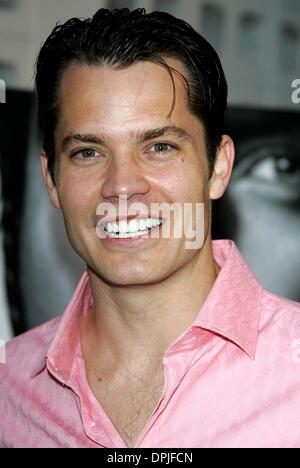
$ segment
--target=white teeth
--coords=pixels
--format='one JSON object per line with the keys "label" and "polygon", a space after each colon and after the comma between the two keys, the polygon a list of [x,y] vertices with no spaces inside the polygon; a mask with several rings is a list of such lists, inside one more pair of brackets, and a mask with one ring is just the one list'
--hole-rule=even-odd
{"label": "white teeth", "polygon": [[107,223],[105,227],[107,232],[109,233],[113,232],[113,226],[109,223]]}
{"label": "white teeth", "polygon": [[126,221],[121,221],[119,224],[119,233],[127,233],[128,231],[128,225]]}
{"label": "white teeth", "polygon": [[139,220],[138,223],[140,232],[141,231],[142,231],[146,229],[147,229],[147,227],[146,220]]}
{"label": "white teeth", "polygon": [[152,221],[151,219],[147,219],[146,222],[146,224],[147,228],[151,228],[154,221],[155,220]]}
{"label": "white teeth", "polygon": [[111,233],[115,232],[115,233],[119,232],[119,228],[117,224],[113,223],[114,224],[108,223],[107,223],[105,227],[105,228],[108,233]]}
{"label": "white teeth", "polygon": [[135,220],[131,220],[128,225],[128,231],[131,233],[137,232],[139,229],[139,225],[137,221]]}
{"label": "white teeth", "polygon": [[161,220],[148,218],[149,219],[139,219],[141,220],[133,219],[128,222],[123,220],[118,223],[106,223],[104,228],[108,234],[112,237],[134,237],[138,235],[142,235],[148,232],[149,229],[154,228],[161,224],[162,222]]}

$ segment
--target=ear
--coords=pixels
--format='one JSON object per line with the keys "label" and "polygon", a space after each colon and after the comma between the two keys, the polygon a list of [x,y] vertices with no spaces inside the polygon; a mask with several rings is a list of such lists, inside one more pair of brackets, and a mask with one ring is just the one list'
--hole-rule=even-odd
{"label": "ear", "polygon": [[61,208],[56,187],[53,180],[48,168],[48,157],[44,149],[41,149],[40,155],[40,159],[43,179],[49,196],[49,198],[52,204],[55,208],[59,209]]}
{"label": "ear", "polygon": [[214,170],[209,183],[210,188],[209,190],[211,200],[218,199],[222,197],[228,185],[232,172],[234,162],[235,152],[234,144],[232,139],[227,135],[223,135],[221,143],[217,151],[216,160],[215,158]]}

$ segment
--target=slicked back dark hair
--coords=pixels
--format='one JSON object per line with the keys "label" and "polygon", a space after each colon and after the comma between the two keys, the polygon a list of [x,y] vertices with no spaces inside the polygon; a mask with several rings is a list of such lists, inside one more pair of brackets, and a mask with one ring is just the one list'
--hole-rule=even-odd
{"label": "slicked back dark hair", "polygon": [[218,55],[210,44],[187,23],[165,12],[152,12],[147,14],[144,7],[131,11],[127,8],[110,10],[102,8],[91,19],[72,18],[64,24],[56,26],[42,47],[37,60],[36,69],[36,85],[39,109],[39,123],[43,136],[43,146],[48,158],[48,166],[54,182],[55,154],[54,132],[58,123],[59,112],[58,89],[63,72],[73,62],[94,66],[108,65],[115,68],[129,66],[138,61],[150,61],[165,66],[172,79],[174,95],[173,106],[176,98],[172,68],[166,64],[165,58],[169,57],[178,58],[187,70],[187,76],[182,76],[187,87],[189,109],[202,123],[205,129],[206,147],[210,171],[210,175],[212,174],[216,152],[222,137],[224,116],[227,105],[227,83]]}

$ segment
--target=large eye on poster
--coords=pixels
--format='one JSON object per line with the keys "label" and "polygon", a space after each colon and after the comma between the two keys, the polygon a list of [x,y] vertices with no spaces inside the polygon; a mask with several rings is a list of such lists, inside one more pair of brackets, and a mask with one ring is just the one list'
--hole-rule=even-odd
{"label": "large eye on poster", "polygon": [[287,112],[271,110],[246,109],[230,109],[227,114],[226,123],[226,131],[234,139],[236,150],[236,158],[232,178],[225,196],[216,203],[214,213],[214,231],[217,238],[233,238],[265,288],[296,301],[300,301],[300,142],[299,138],[300,116],[299,112]]}
{"label": "large eye on poster", "polygon": [[[232,178],[225,196],[213,206],[213,238],[233,238],[265,288],[294,300],[300,300],[300,154],[299,130],[300,113],[257,109],[244,109],[230,108],[227,114],[226,132],[233,137],[236,147],[236,159]],[[36,126],[36,107],[33,95],[12,91],[8,93],[4,119],[2,107],[2,179],[4,203],[3,221],[6,273],[10,310],[16,334],[29,329],[58,315],[62,314],[84,269],[84,265],[71,248],[66,237],[63,219],[60,212],[51,206],[42,179],[39,159],[40,139]],[[13,118],[18,111],[18,119]]]}

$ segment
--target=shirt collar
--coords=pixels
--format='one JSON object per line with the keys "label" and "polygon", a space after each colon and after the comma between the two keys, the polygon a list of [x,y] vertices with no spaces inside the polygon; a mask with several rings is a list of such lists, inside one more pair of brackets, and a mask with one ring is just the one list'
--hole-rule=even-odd
{"label": "shirt collar", "polygon": [[262,297],[263,288],[247,264],[233,241],[229,240],[217,240],[212,242],[213,248],[213,255],[216,261],[221,268],[218,276],[213,286],[192,326],[204,328],[222,336],[234,343],[247,353],[250,359],[254,360],[256,352],[261,311]]}
{"label": "shirt collar", "polygon": [[[214,240],[212,244],[214,257],[221,269],[213,286],[191,327],[199,327],[224,337],[240,347],[253,361],[255,357],[261,308],[262,287],[239,252],[233,241],[229,240]],[[48,351],[44,354],[34,370],[33,377],[37,375],[47,366],[50,372],[60,381],[67,383],[73,366],[75,351],[79,341],[81,324],[93,300],[88,273],[85,272],[78,285],[71,301],[64,314]]]}
{"label": "shirt collar", "polygon": [[32,378],[35,377],[47,367],[52,374],[59,380],[65,383],[67,382],[73,365],[75,350],[78,344],[80,337],[80,332],[81,324],[90,306],[93,302],[88,273],[86,271],[82,277],[67,308],[64,313],[54,336],[38,362],[32,374]]}

